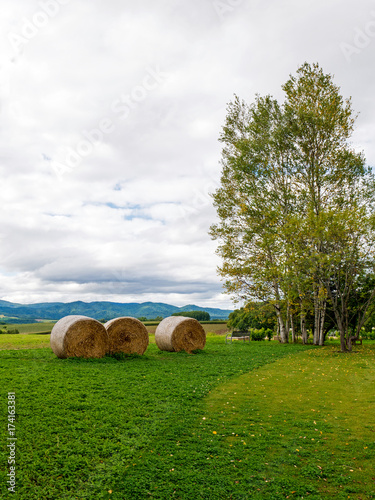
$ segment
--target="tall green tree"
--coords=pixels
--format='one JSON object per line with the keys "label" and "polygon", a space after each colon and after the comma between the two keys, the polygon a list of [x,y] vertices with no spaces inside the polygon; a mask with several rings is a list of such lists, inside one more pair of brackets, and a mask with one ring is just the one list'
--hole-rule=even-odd
{"label": "tall green tree", "polygon": [[211,236],[220,240],[218,252],[223,259],[223,264],[219,270],[220,275],[228,278],[225,284],[227,291],[246,301],[252,300],[272,303],[278,318],[280,333],[283,342],[288,342],[288,334],[281,304],[286,291],[287,258],[284,243],[284,227],[293,205],[293,194],[291,187],[285,136],[282,132],[285,126],[283,113],[277,102],[268,96],[264,98],[258,96],[254,104],[249,106],[236,97],[233,103],[229,104],[226,122],[220,139],[223,144],[221,186],[213,196],[221,223],[211,226]]}
{"label": "tall green tree", "polygon": [[[358,187],[359,181],[363,182],[365,174],[363,155],[353,152],[349,143],[355,120],[350,99],[344,100],[340,93],[339,87],[334,84],[331,75],[326,75],[318,65],[304,64],[297,72],[297,76],[292,76],[283,87],[286,97],[284,109],[288,119],[293,145],[292,157],[294,174],[294,187],[298,200],[298,212],[305,223],[305,234],[304,243],[310,250],[307,261],[306,250],[302,260],[309,263],[315,314],[314,343],[323,344],[324,321],[329,291],[327,287],[327,260],[329,254],[334,259],[333,251],[326,251],[329,244],[329,226],[345,223],[350,215],[356,213],[358,206],[358,198],[363,196]],[[346,226],[344,233],[349,232]]]}
{"label": "tall green tree", "polygon": [[[263,97],[257,96],[253,104],[249,105],[237,97],[228,106],[228,112],[220,139],[223,144],[221,185],[213,195],[219,221],[211,227],[211,236],[219,241],[218,252],[223,262],[218,272],[226,279],[225,286],[227,292],[246,301],[253,300],[270,301],[275,308],[282,342],[287,342],[290,324],[294,326],[295,309],[298,304],[303,340],[308,340],[304,323],[307,310],[311,305],[314,316],[314,343],[322,345],[324,341],[324,329],[327,304],[332,307],[340,334],[342,351],[351,348],[349,332],[349,309],[345,306],[357,292],[360,281],[373,275],[373,227],[374,179],[370,170],[366,169],[363,155],[355,152],[350,145],[355,120],[350,99],[344,100],[331,75],[325,74],[319,66],[305,63],[284,85],[285,101],[281,104],[269,96]],[[374,296],[371,290],[367,295],[367,305],[358,318],[358,325],[363,322]]]}

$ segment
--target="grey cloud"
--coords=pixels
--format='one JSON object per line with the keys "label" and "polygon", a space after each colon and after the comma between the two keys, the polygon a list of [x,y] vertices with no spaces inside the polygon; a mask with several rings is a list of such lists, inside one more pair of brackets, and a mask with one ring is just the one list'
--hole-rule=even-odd
{"label": "grey cloud", "polygon": [[[256,92],[282,97],[281,84],[306,60],[320,62],[325,71],[333,73],[345,96],[352,95],[355,109],[360,112],[354,145],[365,151],[369,164],[375,164],[373,91],[375,36],[369,36],[360,49],[354,36],[372,22],[375,1],[299,1],[165,0],[68,2],[15,53],[9,41],[9,33],[22,33],[24,18],[33,19],[42,2],[5,0],[2,5],[0,57],[0,138],[1,146],[0,169],[2,188],[0,195],[0,298],[18,301],[101,299],[125,301],[157,300],[181,304],[186,300],[230,307],[229,297],[220,295],[221,284],[216,272],[215,246],[206,232],[216,216],[209,195],[220,181],[220,145],[217,140],[225,117],[226,104],[235,93],[250,101]],[[356,51],[350,61],[345,57],[341,44],[352,44]]]}

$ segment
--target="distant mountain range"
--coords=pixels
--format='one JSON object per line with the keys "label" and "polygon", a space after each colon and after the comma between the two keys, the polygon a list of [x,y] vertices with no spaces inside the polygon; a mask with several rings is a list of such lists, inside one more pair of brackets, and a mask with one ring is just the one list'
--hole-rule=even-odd
{"label": "distant mountain range", "polygon": [[232,311],[215,308],[206,308],[194,305],[188,305],[181,307],[177,307],[169,304],[148,302],[142,303],[117,303],[104,301],[87,303],[80,301],[68,303],[57,302],[29,304],[26,305],[0,300],[0,315],[7,318],[14,318],[14,322],[29,322],[41,319],[57,320],[68,315],[83,315],[98,319],[104,319],[108,320],[116,317],[129,316],[138,318],[143,317],[149,319],[153,319],[157,317],[167,317],[177,312],[192,311],[207,311],[210,315],[211,319],[219,319],[226,320]]}

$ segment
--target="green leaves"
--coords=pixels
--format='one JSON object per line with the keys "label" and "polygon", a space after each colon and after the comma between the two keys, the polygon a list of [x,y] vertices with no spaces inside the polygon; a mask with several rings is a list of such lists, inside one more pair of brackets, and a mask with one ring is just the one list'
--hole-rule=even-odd
{"label": "green leaves", "polygon": [[211,236],[219,241],[218,253],[223,261],[218,274],[228,279],[224,285],[228,293],[247,300],[274,300],[276,310],[280,309],[280,301],[291,302],[295,296],[313,300],[316,308],[324,312],[326,297],[330,297],[336,315],[347,315],[344,305],[355,286],[356,277],[366,272],[374,273],[374,265],[369,263],[369,251],[374,245],[374,214],[373,207],[375,198],[374,177],[371,171],[365,168],[364,154],[355,152],[349,143],[355,120],[350,99],[343,98],[331,75],[325,74],[318,64],[304,63],[283,86],[285,101],[281,104],[269,96],[256,96],[254,103],[248,105],[237,97],[228,106],[228,115],[219,141],[223,142],[221,187],[212,195],[220,222],[211,227]]}

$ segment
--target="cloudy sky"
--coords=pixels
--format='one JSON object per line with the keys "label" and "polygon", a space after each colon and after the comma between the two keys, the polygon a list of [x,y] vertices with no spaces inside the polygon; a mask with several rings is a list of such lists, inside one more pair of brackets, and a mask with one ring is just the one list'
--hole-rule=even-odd
{"label": "cloudy sky", "polygon": [[256,93],[271,94],[282,100],[281,86],[304,61],[319,62],[325,71],[333,74],[345,97],[352,96],[355,111],[360,112],[353,144],[365,152],[369,165],[375,165],[375,106],[374,91],[375,69],[375,0],[174,0],[90,0],[3,0],[0,21],[0,185],[0,299],[24,303],[44,301],[105,300],[124,302],[162,301],[176,305],[194,304],[213,307],[233,307],[230,298],[222,293],[222,285],[215,271],[219,261],[214,251],[216,246],[207,233],[216,216],[209,193],[216,189],[220,176],[220,146],[218,139],[228,103],[235,93],[251,103]]}

